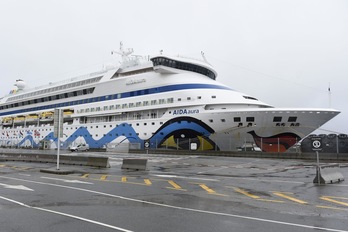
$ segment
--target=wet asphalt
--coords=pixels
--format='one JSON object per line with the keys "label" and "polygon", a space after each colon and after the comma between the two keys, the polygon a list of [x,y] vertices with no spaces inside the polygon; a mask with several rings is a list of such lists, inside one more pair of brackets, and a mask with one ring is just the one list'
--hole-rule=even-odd
{"label": "wet asphalt", "polygon": [[[71,154],[84,156],[89,155],[108,156],[111,168],[96,168],[81,166],[60,166],[61,169],[72,171],[70,175],[59,175],[39,172],[43,169],[55,168],[55,164],[16,162],[0,162],[0,220],[3,231],[175,231],[344,231],[348,231],[348,182],[344,181],[339,183],[319,185],[313,183],[316,173],[316,163],[311,161],[278,159],[195,156],[136,154],[124,154],[83,152]],[[146,171],[120,169],[124,158],[138,158],[147,159]],[[339,171],[344,177],[348,177],[348,163],[340,163]]]}

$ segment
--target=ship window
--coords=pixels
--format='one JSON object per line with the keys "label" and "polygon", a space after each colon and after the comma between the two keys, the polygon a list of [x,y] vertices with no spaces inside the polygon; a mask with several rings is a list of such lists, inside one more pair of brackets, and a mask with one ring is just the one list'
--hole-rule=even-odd
{"label": "ship window", "polygon": [[162,65],[182,70],[195,72],[206,76],[214,80],[216,79],[214,72],[204,67],[198,65],[186,63],[178,61],[171,60],[167,58],[159,57],[157,57],[150,60],[152,61],[154,66]]}
{"label": "ship window", "polygon": [[209,123],[210,121],[212,124],[213,120],[214,119],[209,119]]}
{"label": "ship window", "polygon": [[288,122],[296,122],[297,121],[297,117],[292,116],[288,118]]}
{"label": "ship window", "polygon": [[234,117],[234,122],[241,122],[241,118],[239,117]]}
{"label": "ship window", "polygon": [[254,117],[247,117],[246,120],[248,122],[254,122]]}
{"label": "ship window", "polygon": [[214,95],[210,97],[213,98],[213,99],[217,97]]}
{"label": "ship window", "polygon": [[167,103],[173,103],[174,101],[174,99],[172,98],[167,98]]}
{"label": "ship window", "polygon": [[196,98],[200,99],[203,97],[199,96]]}
{"label": "ship window", "polygon": [[149,102],[147,101],[143,101],[143,104],[144,106],[148,106]]}
{"label": "ship window", "polygon": [[226,120],[225,119],[221,119],[221,122],[225,122]]}
{"label": "ship window", "polygon": [[281,122],[282,121],[282,117],[277,116],[273,118],[273,122]]}
{"label": "ship window", "polygon": [[151,105],[156,105],[157,104],[157,100],[151,100]]}
{"label": "ship window", "polygon": [[259,100],[253,97],[247,96],[242,96],[246,99],[254,100],[258,101],[256,100]]}
{"label": "ship window", "polygon": [[178,98],[178,101],[181,101],[181,98]]}

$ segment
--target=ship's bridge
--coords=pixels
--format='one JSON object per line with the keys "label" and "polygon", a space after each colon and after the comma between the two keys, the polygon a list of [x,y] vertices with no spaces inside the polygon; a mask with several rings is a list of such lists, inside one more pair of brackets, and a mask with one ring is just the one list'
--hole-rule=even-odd
{"label": "ship's bridge", "polygon": [[158,56],[151,58],[155,71],[157,71],[163,73],[175,73],[175,69],[194,72],[204,75],[214,80],[216,79],[217,74],[215,70],[207,63],[196,60],[189,59],[181,57],[174,57],[164,56],[160,55],[162,56]]}

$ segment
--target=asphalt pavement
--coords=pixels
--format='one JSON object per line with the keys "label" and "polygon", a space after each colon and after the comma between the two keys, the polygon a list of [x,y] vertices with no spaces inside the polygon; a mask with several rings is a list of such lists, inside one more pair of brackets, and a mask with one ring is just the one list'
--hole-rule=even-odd
{"label": "asphalt pavement", "polygon": [[[348,184],[344,181],[339,183],[320,185],[312,184],[316,173],[316,163],[300,160],[286,160],[276,159],[170,155],[90,153],[74,153],[74,155],[96,155],[109,157],[111,168],[97,168],[82,166],[60,166],[72,173],[67,175],[60,175],[39,172],[43,169],[55,168],[54,164],[17,162],[0,162],[0,215],[1,231],[94,231],[231,231],[333,231],[348,232]],[[124,158],[143,158],[148,160],[146,171],[123,170],[121,166]],[[348,168],[346,163],[341,163],[340,171],[344,177],[348,177]]]}

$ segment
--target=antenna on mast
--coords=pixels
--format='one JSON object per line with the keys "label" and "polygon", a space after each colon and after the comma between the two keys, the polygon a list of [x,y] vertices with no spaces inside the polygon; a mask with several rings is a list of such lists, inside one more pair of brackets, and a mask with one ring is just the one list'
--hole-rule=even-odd
{"label": "antenna on mast", "polygon": [[207,64],[208,62],[203,51],[201,51],[201,54],[203,59]]}
{"label": "antenna on mast", "polygon": [[122,61],[126,61],[128,56],[133,53],[133,49],[131,48],[126,49],[128,50],[124,50],[123,45],[122,41],[121,43],[120,41],[120,46],[119,51],[113,51],[115,50],[111,51],[112,56],[115,53],[119,54],[120,56],[121,54],[122,60]]}

